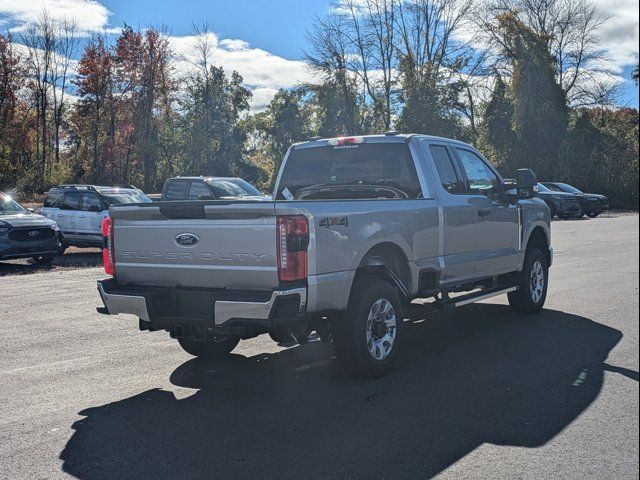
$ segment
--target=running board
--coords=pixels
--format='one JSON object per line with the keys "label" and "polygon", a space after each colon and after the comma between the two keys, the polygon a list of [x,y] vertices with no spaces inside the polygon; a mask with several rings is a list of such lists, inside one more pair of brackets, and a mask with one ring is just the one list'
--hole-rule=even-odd
{"label": "running board", "polygon": [[406,318],[414,320],[420,320],[425,318],[425,316],[435,313],[438,311],[449,310],[500,295],[509,293],[517,290],[519,286],[513,285],[502,285],[455,297],[448,298],[444,300],[439,300],[423,303],[410,303],[405,306],[405,310]]}
{"label": "running board", "polygon": [[500,295],[512,292],[519,288],[516,286],[512,286],[508,287],[498,287],[473,293],[450,299],[447,303],[451,304],[456,308],[490,298]]}

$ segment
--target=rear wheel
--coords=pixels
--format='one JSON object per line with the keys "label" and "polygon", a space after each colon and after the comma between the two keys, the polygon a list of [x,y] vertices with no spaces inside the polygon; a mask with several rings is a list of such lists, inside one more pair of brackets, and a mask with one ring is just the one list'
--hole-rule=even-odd
{"label": "rear wheel", "polygon": [[358,280],[352,291],[348,309],[346,316],[336,319],[334,323],[335,346],[338,359],[351,372],[367,378],[376,378],[388,373],[393,367],[397,354],[402,331],[403,319],[400,298],[396,287],[387,281],[375,278],[363,278]]}
{"label": "rear wheel", "polygon": [[39,256],[37,257],[33,257],[33,260],[36,264],[41,265],[50,265],[53,261],[55,257],[53,256]]}
{"label": "rear wheel", "polygon": [[275,342],[281,344],[285,344],[291,342],[293,338],[291,334],[287,328],[273,328],[268,333],[271,339]]}
{"label": "rear wheel", "polygon": [[545,255],[537,248],[527,249],[523,269],[519,275],[518,290],[509,293],[508,297],[510,305],[513,311],[523,314],[531,314],[538,313],[543,307],[546,299],[548,284],[548,265]]}
{"label": "rear wheel", "polygon": [[181,347],[188,353],[199,358],[208,359],[219,359],[225,357],[236,347],[239,342],[240,338],[236,336],[218,335],[211,339],[201,340],[196,340],[189,338],[179,338],[178,341]]}

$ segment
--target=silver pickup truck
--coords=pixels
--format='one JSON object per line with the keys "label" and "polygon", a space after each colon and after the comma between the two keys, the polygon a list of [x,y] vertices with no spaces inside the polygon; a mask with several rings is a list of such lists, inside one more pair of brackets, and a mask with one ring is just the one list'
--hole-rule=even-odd
{"label": "silver pickup truck", "polygon": [[543,201],[534,197],[535,173],[520,169],[517,181],[506,181],[476,149],[459,141],[421,135],[392,134],[315,140],[292,145],[282,163],[272,198],[262,201],[181,201],[112,206],[103,226],[105,270],[113,277],[97,283],[104,306],[97,309],[104,314],[130,313],[138,317],[140,330],[167,330],[190,355],[213,358],[228,355],[240,340],[267,333],[276,341],[305,343],[313,331],[324,341],[333,340],[339,360],[352,371],[371,378],[389,372],[402,344],[403,319],[421,305],[448,309],[505,293],[514,312],[526,314],[537,313],[544,305],[553,253],[550,242],[550,210]]}

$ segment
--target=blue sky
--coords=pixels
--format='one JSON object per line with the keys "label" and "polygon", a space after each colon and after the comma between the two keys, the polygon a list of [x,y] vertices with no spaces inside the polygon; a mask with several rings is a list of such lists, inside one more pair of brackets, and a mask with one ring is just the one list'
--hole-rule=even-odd
{"label": "blue sky", "polygon": [[[305,31],[312,26],[314,15],[324,15],[330,8],[331,0],[211,0],[207,1],[181,0],[166,1],[156,0],[0,0],[0,30],[16,29],[37,16],[43,4],[55,16],[72,15],[82,28],[89,32],[101,29],[116,31],[125,22],[134,27],[163,26],[169,30],[175,50],[188,50],[193,39],[189,39],[192,23],[208,22],[212,26],[219,43],[213,60],[228,70],[236,69],[244,76],[246,84],[254,90],[254,108],[263,108],[278,88],[289,88],[301,81],[313,80],[301,61],[306,48]],[[622,81],[619,104],[638,108],[638,89],[630,79],[631,72],[638,60],[638,0],[596,0],[601,9],[612,17],[603,31],[604,45],[611,59],[609,66]]]}

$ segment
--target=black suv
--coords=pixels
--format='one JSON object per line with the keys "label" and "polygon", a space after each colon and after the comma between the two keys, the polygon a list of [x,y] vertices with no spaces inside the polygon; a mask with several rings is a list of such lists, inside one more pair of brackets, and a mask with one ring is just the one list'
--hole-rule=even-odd
{"label": "black suv", "polygon": [[536,196],[544,200],[550,210],[550,217],[553,218],[557,216],[562,219],[575,218],[582,217],[584,213],[581,207],[579,199],[575,195],[563,192],[552,191],[539,182],[535,188]]}
{"label": "black suv", "polygon": [[142,191],[130,185],[118,186],[69,185],[60,185],[50,189],[40,213],[49,218],[56,221],[61,231],[63,245],[62,250],[71,245],[81,247],[102,247],[101,222],[107,216],[110,205],[128,203],[145,203],[151,201]]}
{"label": "black suv", "polygon": [[585,214],[591,218],[595,218],[601,213],[609,209],[609,202],[607,197],[603,195],[585,193],[574,187],[565,183],[555,182],[543,182],[542,184],[551,191],[567,193],[574,195],[579,201],[582,212],[579,216],[581,217]]}

